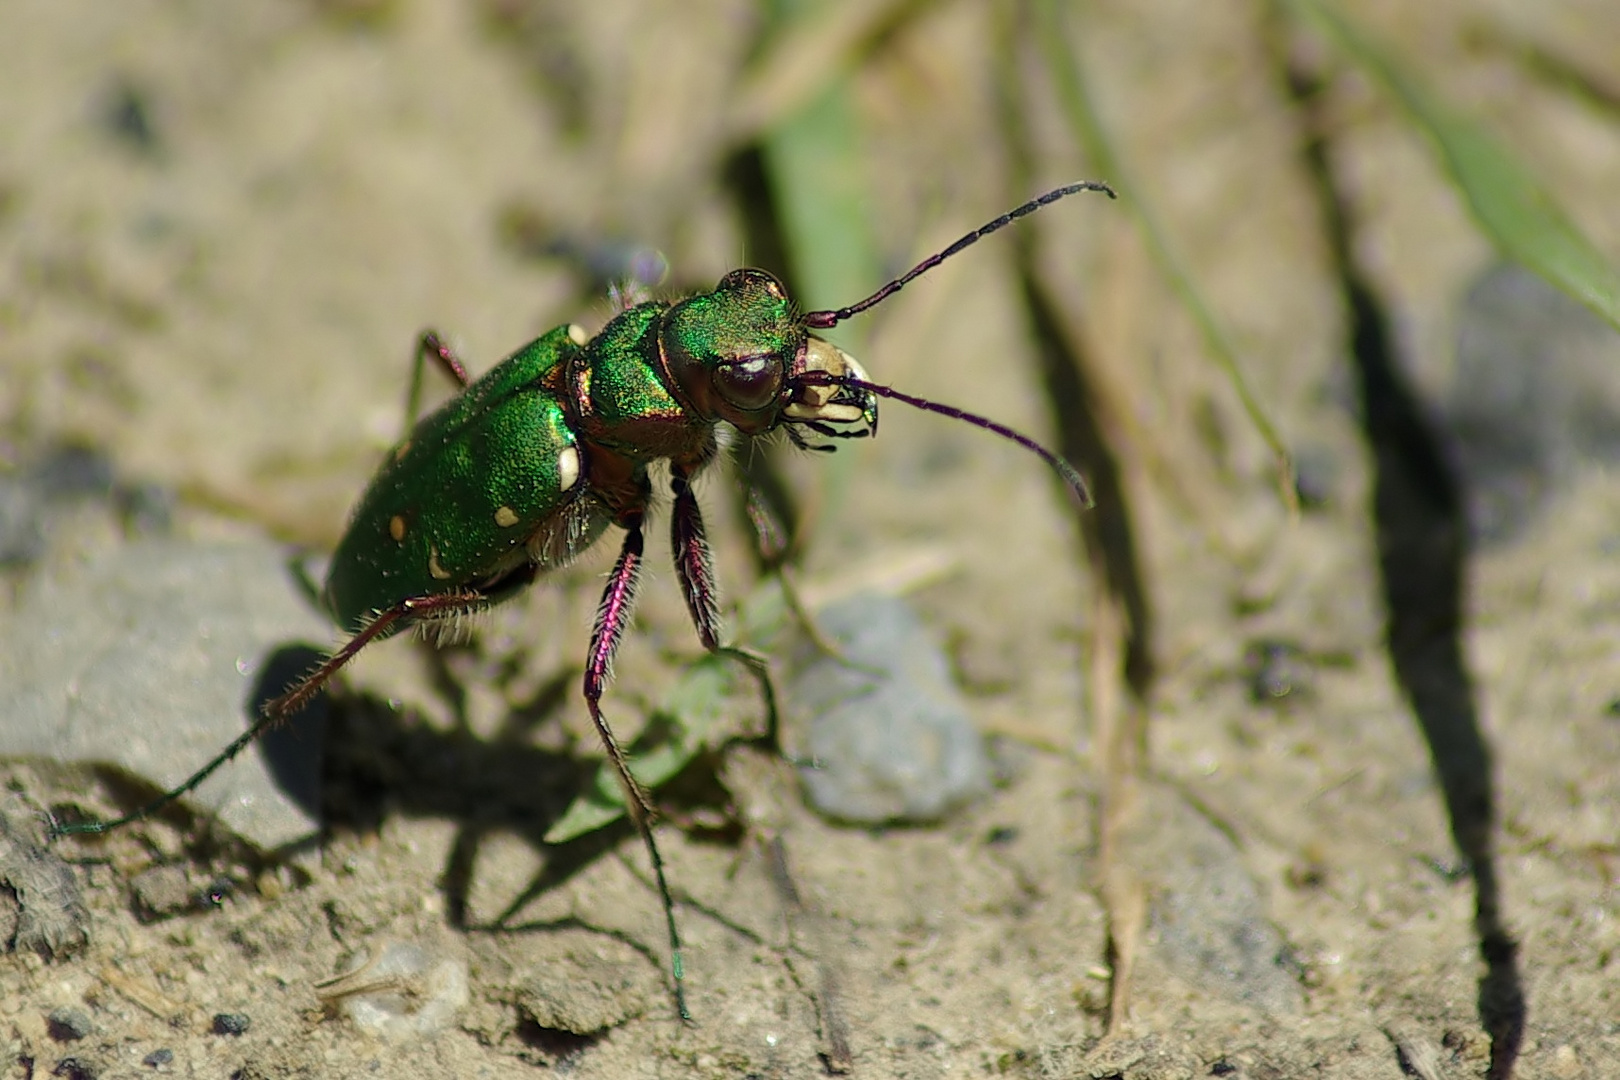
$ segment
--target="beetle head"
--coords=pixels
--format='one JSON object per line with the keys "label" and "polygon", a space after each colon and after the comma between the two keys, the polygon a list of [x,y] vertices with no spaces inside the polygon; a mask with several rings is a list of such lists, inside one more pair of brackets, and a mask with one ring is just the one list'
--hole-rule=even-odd
{"label": "beetle head", "polygon": [[871,435],[876,428],[876,398],[866,391],[826,381],[804,381],[805,375],[867,378],[857,363],[839,348],[809,333],[780,280],[763,270],[740,269],[723,276],[714,291],[687,299],[671,309],[660,331],[660,347],[666,371],[692,409],[702,416],[725,420],[749,435],[761,434],[785,423],[795,443],[831,449],[805,436],[845,438]]}
{"label": "beetle head", "polygon": [[665,369],[690,407],[703,416],[722,419],[748,434],[759,434],[775,426],[784,402],[784,390],[793,368],[799,364],[808,334],[782,284],[772,275],[758,269],[741,269],[725,274],[714,291],[689,298],[670,309],[658,334]]}

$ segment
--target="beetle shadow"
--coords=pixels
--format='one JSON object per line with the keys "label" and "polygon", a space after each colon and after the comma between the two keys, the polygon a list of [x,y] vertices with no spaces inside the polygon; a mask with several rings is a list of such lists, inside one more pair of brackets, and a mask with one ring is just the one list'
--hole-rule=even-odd
{"label": "beetle shadow", "polygon": [[[298,712],[269,727],[256,741],[256,749],[275,785],[312,820],[321,820],[322,766],[332,705],[325,695],[319,695]],[[252,724],[266,704],[297,683],[325,659],[325,654],[308,643],[284,644],[273,651],[261,666],[248,705],[248,721]]]}
{"label": "beetle shadow", "polygon": [[[459,714],[448,729],[375,695],[336,688],[317,699],[329,704],[319,759],[318,807],[325,831],[375,832],[389,816],[448,819],[457,825],[440,878],[449,926],[466,932],[550,929],[553,925],[510,921],[533,899],[561,885],[624,842],[634,832],[626,818],[561,844],[547,843],[543,837],[581,792],[595,784],[602,762],[594,743],[555,748],[537,744],[533,733],[556,718],[578,685],[578,669],[565,668],[543,682],[530,698],[509,708],[493,736],[480,737]],[[476,922],[469,903],[478,856],[486,836],[519,835],[543,856],[540,871],[498,914]],[[718,759],[700,754],[688,770],[705,775],[677,777],[676,799],[687,806],[724,804],[727,797],[717,778]],[[308,769],[310,739],[296,738],[293,745]],[[435,666],[435,681],[454,680],[448,665]],[[446,698],[454,708],[466,698],[459,685]],[[309,665],[289,662],[282,670],[303,672]],[[286,649],[286,653],[308,659],[308,650]],[[558,925],[581,925],[576,918]]]}
{"label": "beetle shadow", "polygon": [[[514,832],[546,852],[545,873],[555,885],[585,865],[591,857],[569,845],[545,845],[542,837],[594,772],[596,763],[574,753],[536,746],[528,736],[558,712],[573,681],[565,670],[543,684],[531,700],[511,708],[492,737],[481,738],[469,729],[462,714],[466,695],[458,687],[448,698],[457,719],[449,730],[433,725],[412,710],[396,708],[386,700],[365,692],[340,691],[325,744],[322,783],[322,818],[329,830],[376,831],[389,816],[449,819],[457,826],[441,880],[450,924],[459,929],[468,929],[468,898],[478,851],[486,835]],[[447,667],[435,665],[435,684],[446,683]]]}

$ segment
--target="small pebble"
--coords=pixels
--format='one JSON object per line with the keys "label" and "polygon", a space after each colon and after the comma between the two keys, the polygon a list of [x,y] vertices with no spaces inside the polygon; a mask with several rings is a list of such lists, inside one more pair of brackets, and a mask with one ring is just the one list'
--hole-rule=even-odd
{"label": "small pebble", "polygon": [[834,819],[865,824],[935,821],[989,789],[991,769],[985,746],[950,675],[949,663],[935,635],[903,600],[871,593],[852,597],[815,613],[818,624],[838,645],[847,659],[827,656],[806,646],[803,663],[787,692],[801,733],[801,752],[808,761],[799,771],[811,802],[818,811]]}
{"label": "small pebble", "polygon": [[192,910],[195,904],[195,895],[187,869],[181,866],[169,864],[155,866],[138,874],[131,882],[131,889],[138,914],[143,920],[154,921]]}
{"label": "small pebble", "polygon": [[1585,1071],[1582,1063],[1574,1048],[1567,1044],[1561,1044],[1553,1051],[1548,1067],[1548,1074],[1560,1080],[1576,1080],[1583,1075]]}
{"label": "small pebble", "polygon": [[1611,466],[1620,460],[1620,335],[1578,303],[1519,265],[1501,264],[1486,272],[1471,288],[1458,310],[1455,373],[1441,407],[1455,464],[1461,473],[1471,528],[1476,538],[1488,542],[1510,542],[1546,508],[1552,495],[1585,463]]}
{"label": "small pebble", "polygon": [[215,1034],[222,1035],[240,1036],[248,1031],[251,1025],[250,1017],[244,1013],[219,1013],[213,1017],[212,1030]]}
{"label": "small pebble", "polygon": [[321,996],[344,1012],[356,1026],[374,1036],[387,1039],[413,1039],[445,1028],[469,1001],[467,966],[455,957],[435,957],[415,944],[394,943],[387,945],[375,959],[321,985]]}
{"label": "small pebble", "polygon": [[1291,643],[1272,640],[1260,640],[1249,645],[1244,656],[1244,667],[1248,682],[1251,699],[1256,704],[1279,704],[1286,699],[1297,698],[1309,692],[1313,679],[1313,671],[1310,659],[1304,651]]}
{"label": "small pebble", "polygon": [[659,991],[647,965],[619,950],[604,950],[600,952],[577,952],[533,972],[517,990],[514,1001],[520,1014],[541,1029],[590,1037],[642,1014]]}
{"label": "small pebble", "polygon": [[172,1050],[168,1048],[160,1048],[146,1055],[143,1059],[143,1064],[154,1068],[171,1063],[175,1057]]}
{"label": "small pebble", "polygon": [[63,1042],[79,1040],[89,1035],[93,1029],[90,1017],[84,1010],[73,1007],[62,1007],[52,1010],[47,1019],[49,1032],[52,1038]]}
{"label": "small pebble", "polygon": [[1152,834],[1138,856],[1151,862],[1153,898],[1150,915],[1155,933],[1154,952],[1171,970],[1206,990],[1274,1016],[1295,1016],[1303,1010],[1303,993],[1296,964],[1288,944],[1270,921],[1261,893],[1232,840],[1175,792],[1155,787],[1143,795],[1143,828]]}

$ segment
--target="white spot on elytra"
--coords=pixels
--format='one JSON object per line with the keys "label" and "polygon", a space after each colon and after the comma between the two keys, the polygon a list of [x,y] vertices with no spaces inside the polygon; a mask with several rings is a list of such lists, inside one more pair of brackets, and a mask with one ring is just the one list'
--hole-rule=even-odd
{"label": "white spot on elytra", "polygon": [[580,456],[576,447],[568,447],[562,451],[558,458],[558,469],[560,490],[565,492],[571,489],[578,480],[580,472]]}
{"label": "white spot on elytra", "polygon": [[567,333],[570,340],[576,345],[583,346],[588,343],[589,338],[584,328],[577,324],[570,324],[567,329]]}
{"label": "white spot on elytra", "polygon": [[448,580],[452,575],[443,568],[439,561],[439,554],[436,547],[431,547],[428,568],[431,576],[438,580]]}
{"label": "white spot on elytra", "polygon": [[495,512],[494,518],[497,525],[503,528],[511,527],[518,522],[518,517],[510,506],[501,505]]}

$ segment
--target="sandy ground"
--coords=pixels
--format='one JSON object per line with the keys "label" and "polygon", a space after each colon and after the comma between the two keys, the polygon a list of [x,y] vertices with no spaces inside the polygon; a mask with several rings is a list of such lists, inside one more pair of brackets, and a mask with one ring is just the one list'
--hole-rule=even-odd
{"label": "sandy ground", "polygon": [[[589,768],[588,722],[573,690],[610,544],[498,615],[470,648],[436,663],[406,641],[383,645],[356,664],[326,748],[331,835],[284,861],[177,818],[93,845],[61,845],[89,914],[89,946],[47,962],[32,948],[0,959],[0,1066],[9,1075],[138,1076],[621,1076],[1464,1077],[1620,1076],[1615,877],[1620,755],[1615,485],[1602,454],[1557,432],[1616,428],[1616,339],[1545,299],[1581,373],[1504,401],[1539,447],[1498,536],[1469,546],[1402,433],[1444,430],[1476,384],[1457,343],[1500,304],[1467,302],[1495,261],[1421,142],[1372,86],[1340,72],[1316,118],[1329,142],[1330,183],[1311,173],[1256,7],[1167,2],[1088,7],[1079,21],[1104,117],[1237,343],[1251,382],[1318,495],[1294,518],[1280,501],[1270,458],[1117,204],[1076,200],[1036,219],[1033,258],[1057,321],[1036,339],[1005,237],[960,258],[869,316],[851,341],[875,378],[1045,433],[1099,476],[1069,426],[1054,435],[1051,342],[1081,356],[1089,427],[1107,449],[1091,547],[1038,462],[972,429],[890,407],[874,444],[790,467],[806,492],[836,475],[802,573],[824,589],[934,564],[910,596],[944,637],[1001,775],[990,796],[936,827],[864,830],[831,826],[805,810],[786,764],[743,747],[713,763],[730,805],[698,800],[711,829],[660,828],[685,935],[693,1026],[672,1016],[661,923],[639,846],[626,831],[556,850],[537,841]],[[636,6],[345,0],[79,3],[10,0],[0,11],[10,66],[0,106],[0,465],[17,471],[64,442],[96,447],[125,479],[175,493],[175,534],[329,547],[380,452],[397,436],[409,345],[423,325],[444,328],[478,372],[542,329],[612,311],[599,285],[512,242],[517,215],[578,241],[626,237],[664,252],[675,288],[703,287],[751,257],[725,166],[802,99],[824,49],[850,60],[873,233],[884,266],[898,269],[1009,205],[1009,161],[991,4],[889,5],[892,20],[840,39],[854,4],[756,66],[757,14],[744,2],[659,14]],[[1559,0],[1529,24],[1514,4],[1355,5],[1454,99],[1491,121],[1606,253],[1620,252],[1620,89],[1612,83],[1620,10],[1598,0]],[[1352,212],[1352,264],[1371,288],[1412,408],[1363,424],[1339,267],[1320,221],[1324,190]],[[609,702],[628,728],[697,650],[656,528],[643,607]],[[427,970],[405,989],[445,1012],[413,1031],[367,1031],[321,983],[395,944],[417,946]],[[1028,48],[1022,51],[1023,139],[1047,184],[1089,174]],[[8,764],[13,806],[115,810],[118,791],[32,761]],[[730,597],[750,589],[748,547],[718,474],[703,485]],[[1148,725],[1140,783],[1106,783],[1099,723],[1135,715]],[[81,529],[57,563],[122,541],[106,523]],[[1106,625],[1110,594],[1140,598],[1124,637]],[[1131,943],[1127,1006],[1109,1007],[1126,974],[1109,936]],[[31,866],[26,812],[7,849]],[[876,280],[806,304],[848,303]]]}

